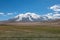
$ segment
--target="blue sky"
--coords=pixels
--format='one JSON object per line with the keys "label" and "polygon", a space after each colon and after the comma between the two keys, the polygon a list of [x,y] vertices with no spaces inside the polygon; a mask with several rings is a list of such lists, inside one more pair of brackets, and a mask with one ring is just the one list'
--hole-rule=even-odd
{"label": "blue sky", "polygon": [[[31,12],[36,13],[41,15],[46,14],[51,12],[55,12],[54,11],[48,8],[54,5],[58,5],[59,4],[60,6],[60,0],[0,0],[0,20],[4,20],[9,19],[21,13]],[[4,15],[4,16],[3,17],[3,15]]]}

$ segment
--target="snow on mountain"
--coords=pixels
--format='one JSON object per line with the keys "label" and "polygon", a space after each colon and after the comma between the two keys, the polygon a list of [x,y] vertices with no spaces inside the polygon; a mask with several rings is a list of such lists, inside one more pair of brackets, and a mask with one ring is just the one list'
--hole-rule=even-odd
{"label": "snow on mountain", "polygon": [[44,21],[51,20],[60,19],[60,14],[58,13],[49,13],[44,15],[40,15],[33,13],[28,12],[24,14],[20,14],[16,16],[11,20],[16,21]]}
{"label": "snow on mountain", "polygon": [[29,13],[24,14],[20,14],[15,17],[15,18],[19,18],[15,21],[21,21],[25,19],[26,21],[28,19],[30,21],[35,21],[32,19],[35,19],[36,20],[40,18],[40,15],[36,15],[38,14],[27,12]]}

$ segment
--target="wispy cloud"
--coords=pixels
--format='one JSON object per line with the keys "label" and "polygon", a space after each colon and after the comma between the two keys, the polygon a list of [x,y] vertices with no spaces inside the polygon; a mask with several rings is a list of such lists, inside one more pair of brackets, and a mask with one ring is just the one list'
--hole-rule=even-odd
{"label": "wispy cloud", "polygon": [[49,8],[55,12],[46,14],[47,17],[51,19],[60,19],[60,12],[59,14],[60,10],[60,5],[54,5]]}
{"label": "wispy cloud", "polygon": [[0,13],[0,15],[2,15],[3,17],[4,13]]}
{"label": "wispy cloud", "polygon": [[5,15],[10,15],[10,16],[14,14],[12,13],[8,13]]}
{"label": "wispy cloud", "polygon": [[12,16],[14,14],[12,13],[6,13],[0,12],[0,16]]}
{"label": "wispy cloud", "polygon": [[48,17],[48,19],[60,19],[60,14],[58,13],[47,13],[49,14],[44,15]]}
{"label": "wispy cloud", "polygon": [[54,5],[49,8],[52,9],[54,11],[60,11],[60,5]]}

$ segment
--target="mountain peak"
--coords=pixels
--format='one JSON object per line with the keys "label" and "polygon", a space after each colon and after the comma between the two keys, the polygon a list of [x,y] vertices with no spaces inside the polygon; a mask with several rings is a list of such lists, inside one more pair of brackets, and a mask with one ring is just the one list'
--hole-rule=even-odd
{"label": "mountain peak", "polygon": [[31,19],[36,19],[40,18],[40,15],[38,15],[34,13],[32,13],[28,12],[24,14],[20,14],[16,16],[15,17],[15,18],[19,18],[15,21],[20,21],[24,19],[24,20],[28,19],[30,21],[34,21]]}

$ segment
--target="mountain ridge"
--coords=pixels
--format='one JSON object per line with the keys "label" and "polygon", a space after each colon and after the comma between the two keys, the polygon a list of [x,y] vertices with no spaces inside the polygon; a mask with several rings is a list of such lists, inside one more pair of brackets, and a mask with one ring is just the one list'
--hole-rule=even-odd
{"label": "mountain ridge", "polygon": [[58,14],[55,13],[55,14],[50,13],[45,15],[39,15],[35,13],[32,13],[28,12],[24,14],[20,14],[11,19],[8,20],[12,21],[16,21],[20,22],[18,21],[23,22],[37,22],[46,21],[50,21],[60,19],[60,14],[56,13]]}

